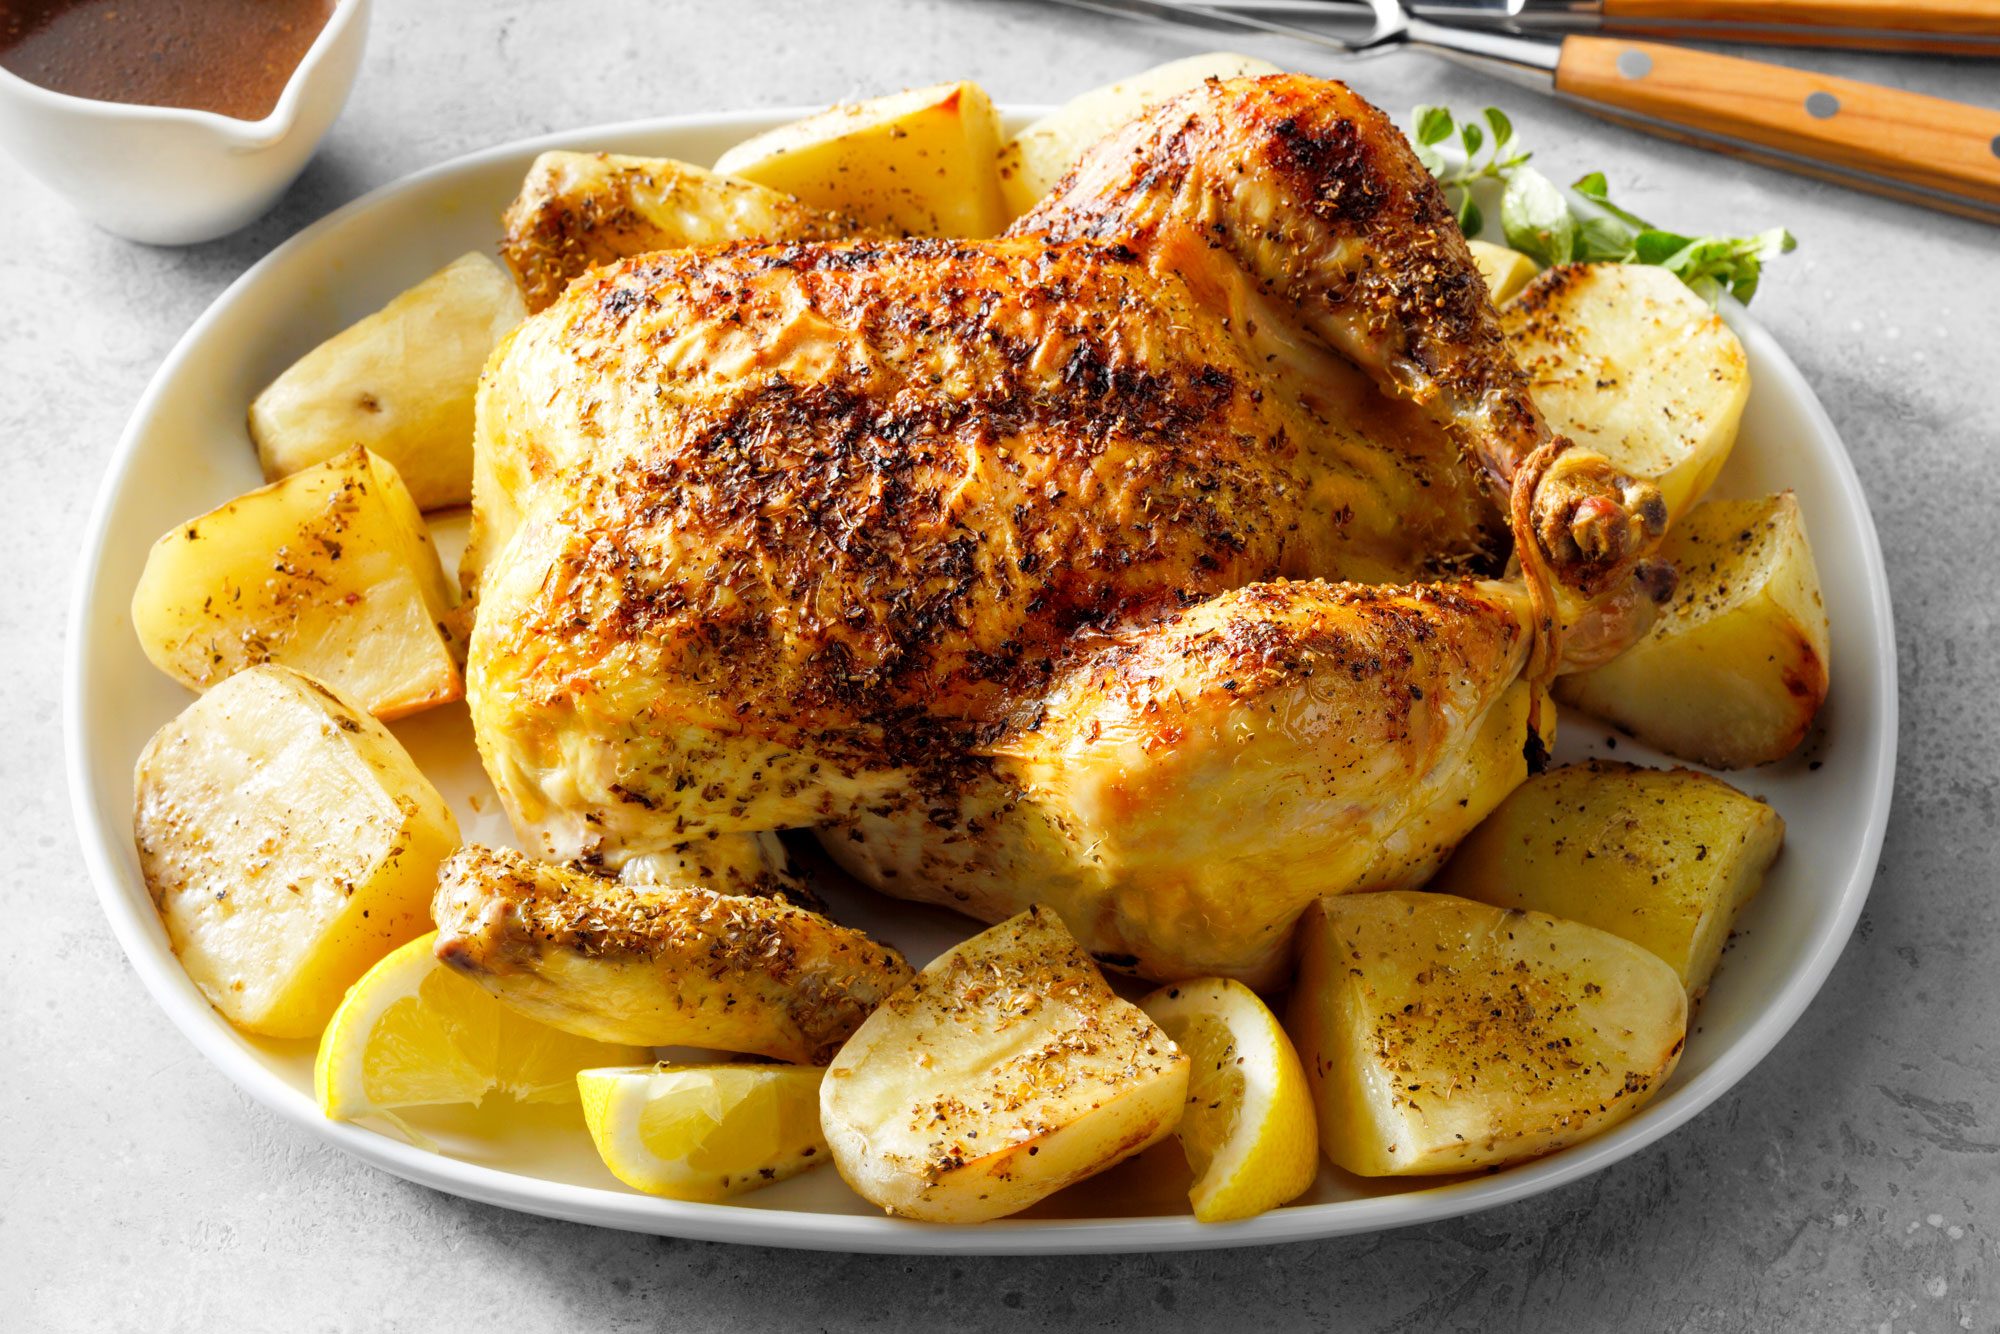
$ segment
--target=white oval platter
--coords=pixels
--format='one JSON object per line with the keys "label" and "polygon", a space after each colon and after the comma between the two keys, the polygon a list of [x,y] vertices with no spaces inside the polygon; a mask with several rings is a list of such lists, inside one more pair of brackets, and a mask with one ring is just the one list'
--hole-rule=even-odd
{"label": "white oval platter", "polygon": [[[436,1148],[415,1147],[387,1127],[328,1122],[312,1100],[309,1045],[262,1042],[237,1033],[208,1006],[174,960],[137,865],[130,834],[132,768],[145,739],[187,703],[186,693],[147,664],[129,624],[129,599],[149,545],[160,533],[262,481],[243,422],[250,397],[299,355],[463,251],[495,246],[499,215],[535,154],[556,147],[712,160],[733,143],[802,114],[778,111],[651,120],[566,133],[481,151],[386,186],[306,229],[242,275],[189,330],[153,378],[118,445],[91,520],[72,611],[64,704],[69,779],[85,858],[112,927],[147,988],[193,1045],[249,1094],[298,1127],[392,1174],[460,1196],[550,1217],[690,1238],[846,1251],[994,1253],[1167,1250],[1279,1242],[1374,1231],[1467,1214],[1532,1196],[1602,1169],[1675,1130],[1744,1077],[1788,1031],[1823,983],[1856,923],[1875,871],[1889,807],[1896,736],[1896,661],[1886,578],[1868,507],[1838,435],[1810,388],[1771,336],[1738,308],[1727,313],[1747,348],[1755,387],[1719,495],[1795,489],[1812,535],[1832,627],[1832,695],[1815,734],[1791,761],[1731,777],[1781,811],[1789,827],[1786,851],[1746,916],[1671,1083],[1649,1107],[1605,1136],[1504,1172],[1439,1182],[1366,1182],[1329,1169],[1301,1202],[1242,1223],[1203,1226],[1184,1213],[1185,1172],[1171,1143],[1011,1220],[960,1229],[883,1218],[826,1170],[720,1205],[646,1198],[619,1185],[596,1159],[573,1108],[529,1113],[500,1109],[413,1117]],[[475,758],[462,705],[398,723],[396,730],[456,806],[469,838],[510,841]],[[890,938],[920,963],[970,931],[965,920],[856,892],[832,894],[837,914]],[[1559,759],[1605,752],[1607,730],[1575,716],[1564,720]],[[1620,738],[1619,758],[1656,758]],[[1037,111],[1012,108],[1013,124]]]}

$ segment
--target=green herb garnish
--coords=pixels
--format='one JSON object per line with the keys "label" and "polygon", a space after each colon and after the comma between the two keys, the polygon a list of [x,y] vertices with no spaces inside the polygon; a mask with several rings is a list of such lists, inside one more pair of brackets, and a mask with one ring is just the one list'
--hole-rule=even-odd
{"label": "green herb garnish", "polygon": [[[1663,229],[1612,202],[1603,172],[1586,174],[1565,191],[1528,164],[1533,152],[1521,146],[1506,115],[1487,107],[1480,122],[1459,122],[1448,108],[1425,105],[1413,111],[1416,154],[1444,188],[1468,237],[1484,229],[1484,216],[1473,196],[1475,184],[1492,179],[1501,187],[1500,222],[1507,244],[1547,267],[1571,262],[1608,261],[1648,264],[1666,268],[1712,304],[1725,292],[1746,303],[1755,295],[1765,260],[1794,249],[1796,240],[1781,227],[1744,237],[1687,235]],[[1464,160],[1448,160],[1438,148],[1456,139]]]}
{"label": "green herb garnish", "polygon": [[[1492,134],[1473,121],[1459,126],[1449,108],[1419,105],[1414,114],[1417,131],[1415,146],[1418,157],[1450,194],[1456,190],[1455,208],[1461,227],[1469,237],[1484,228],[1483,216],[1469,186],[1485,178],[1503,181],[1522,168],[1532,153],[1519,149],[1510,119],[1497,108],[1487,108],[1483,117]],[[1462,164],[1449,162],[1437,151],[1436,146],[1457,137],[1466,158]],[[1483,165],[1479,158],[1482,147],[1491,149]]]}

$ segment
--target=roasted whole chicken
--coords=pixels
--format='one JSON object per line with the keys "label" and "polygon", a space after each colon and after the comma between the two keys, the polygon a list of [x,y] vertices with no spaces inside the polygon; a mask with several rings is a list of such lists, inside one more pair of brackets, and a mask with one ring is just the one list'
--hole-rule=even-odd
{"label": "roasted whole chicken", "polygon": [[1643,631],[1673,574],[1651,556],[1667,517],[1658,495],[1544,427],[1444,198],[1390,120],[1338,83],[1287,75],[1209,83],[1146,114],[1099,146],[999,240],[799,240],[642,254],[587,272],[497,350],[479,394],[474,533],[465,574],[479,601],[466,682],[482,756],[520,834],[539,856],[655,880],[708,858],[748,887],[773,874],[771,830],[812,829],[838,863],[877,889],[998,921],[1040,901],[1107,964],[1163,980],[1217,973],[1265,986],[1283,978],[1294,921],[1321,894],[1416,885],[1528,769],[1547,734],[1541,691],[1557,671],[1599,663]]}

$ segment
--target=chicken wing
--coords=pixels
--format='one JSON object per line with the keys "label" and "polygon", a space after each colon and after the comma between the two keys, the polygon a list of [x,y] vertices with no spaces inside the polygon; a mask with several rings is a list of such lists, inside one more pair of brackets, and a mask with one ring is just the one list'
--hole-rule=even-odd
{"label": "chicken wing", "polygon": [[824,1063],[882,999],[914,975],[899,953],[814,913],[769,899],[625,883],[534,861],[514,851],[473,846],[445,861],[433,909],[438,928],[436,956],[510,1006],[557,1028],[602,1040],[646,1046],[686,1045],[757,1054],[785,1061]]}

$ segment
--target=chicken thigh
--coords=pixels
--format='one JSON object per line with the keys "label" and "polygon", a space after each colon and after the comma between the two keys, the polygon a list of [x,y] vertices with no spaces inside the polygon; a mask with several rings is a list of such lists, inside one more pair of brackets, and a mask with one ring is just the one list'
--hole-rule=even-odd
{"label": "chicken thigh", "polygon": [[[521,835],[541,856],[618,867],[683,855],[689,844],[806,826],[868,884],[997,920],[1044,901],[1106,962],[1161,979],[1216,972],[1264,985],[1279,980],[1292,923],[1316,895],[1412,882],[1520,777],[1543,734],[1539,688],[1558,665],[1634,635],[1663,582],[1646,558],[1664,517],[1655,494],[1546,432],[1506,351],[1453,218],[1393,125],[1338,84],[1281,76],[1208,85],[1115,135],[1006,240],[756,244],[642,256],[585,275],[498,349],[481,388],[472,567],[480,602],[466,680],[483,759]],[[1494,575],[1510,534],[1519,574]]]}

